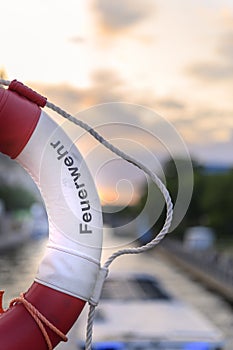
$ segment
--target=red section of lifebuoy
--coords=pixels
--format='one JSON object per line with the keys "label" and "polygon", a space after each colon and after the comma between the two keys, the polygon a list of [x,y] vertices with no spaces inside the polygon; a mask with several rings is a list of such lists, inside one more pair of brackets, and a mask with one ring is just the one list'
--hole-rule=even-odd
{"label": "red section of lifebuoy", "polygon": [[[0,152],[15,159],[26,169],[36,182],[39,188],[43,189],[48,208],[54,207],[58,209],[58,213],[66,211],[64,218],[65,224],[72,222],[75,236],[67,230],[70,236],[63,232],[55,210],[50,212],[50,236],[52,231],[52,242],[47,248],[47,254],[42,261],[39,276],[29,289],[24,295],[25,299],[32,305],[51,323],[60,331],[66,334],[79,316],[87,300],[90,300],[99,270],[99,262],[101,253],[102,233],[102,221],[101,208],[98,202],[98,196],[91,175],[83,165],[84,161],[76,147],[72,147],[72,156],[68,154],[70,140],[63,130],[42,111],[36,103],[37,97],[33,91],[27,89],[21,84],[17,82],[10,86],[19,92],[7,90],[0,88]],[[36,322],[22,303],[22,299],[3,312],[0,304],[0,350],[48,350],[48,345]],[[84,193],[88,193],[88,208],[93,211],[90,216],[93,221],[92,226],[87,227],[87,223],[82,221],[82,217],[74,214],[71,208],[75,201],[79,205],[76,186],[89,187]],[[56,175],[63,176],[62,167],[64,163],[60,158],[67,154],[67,162],[76,161],[74,175],[81,178],[83,182],[75,186],[72,174],[65,168],[64,181],[57,180],[54,186],[54,180],[51,187],[47,179],[51,180],[51,173]],[[45,326],[53,348],[62,340],[54,331]],[[54,151],[54,141],[49,137],[56,135],[58,129],[59,154]],[[65,197],[63,185],[68,183],[72,189]],[[50,156],[44,166],[41,163],[49,152]],[[83,238],[82,227],[86,227],[86,234]],[[44,104],[46,100],[42,97],[39,104]],[[41,176],[40,165],[45,171]]]}
{"label": "red section of lifebuoy", "polygon": [[26,97],[29,100],[37,105],[41,107],[43,107],[46,105],[47,99],[43,96],[39,94],[35,91],[16,80],[12,80],[9,86],[9,90],[14,91],[15,91],[22,96]]}
{"label": "red section of lifebuoy", "polygon": [[[47,345],[41,332],[34,320],[24,307],[22,304],[17,304],[8,310],[0,316],[0,348],[6,350],[27,350],[31,349],[36,350],[47,350]],[[60,330],[65,334],[67,333],[81,312],[85,304],[85,301],[79,299],[34,282],[28,291],[25,295],[25,298],[32,304],[50,321]],[[59,343],[61,339],[47,327],[47,331],[54,348]]]}
{"label": "red section of lifebuoy", "polygon": [[18,95],[18,94],[11,91],[0,88],[0,152],[6,154],[12,158],[16,158],[25,146],[30,138],[36,126],[40,116],[41,111],[38,106],[27,99]]}

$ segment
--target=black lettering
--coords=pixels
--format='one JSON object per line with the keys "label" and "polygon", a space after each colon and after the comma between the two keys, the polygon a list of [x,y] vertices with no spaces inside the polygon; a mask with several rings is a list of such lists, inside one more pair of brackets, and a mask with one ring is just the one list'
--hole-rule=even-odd
{"label": "black lettering", "polygon": [[50,145],[54,148],[56,148],[60,143],[60,141],[57,141],[55,144],[51,142]]}
{"label": "black lettering", "polygon": [[63,158],[66,154],[68,154],[67,150],[66,152],[65,150],[62,154],[61,152],[64,148],[63,144],[62,146],[58,148],[57,152],[59,156],[58,159],[59,160]]}
{"label": "black lettering", "polygon": [[64,161],[65,165],[68,167],[72,166],[74,162],[72,157],[68,156],[70,157],[66,157]]}
{"label": "black lettering", "polygon": [[74,182],[76,182],[81,175],[80,174],[78,171],[78,167],[70,167],[68,168],[71,173],[71,174],[74,178]]}
{"label": "black lettering", "polygon": [[79,226],[80,230],[80,234],[91,234],[92,232],[92,230],[88,230],[88,228],[87,224],[84,225],[84,229],[83,227],[83,224],[80,223]]}
{"label": "black lettering", "polygon": [[90,222],[92,220],[92,216],[91,213],[87,212],[88,213],[84,213],[83,216],[83,220],[86,222]]}
{"label": "black lettering", "polygon": [[83,185],[85,184],[81,184],[75,183],[76,188],[78,189],[85,186]]}
{"label": "black lettering", "polygon": [[87,197],[87,191],[84,189],[80,190],[79,190],[78,194],[80,199],[86,199]]}
{"label": "black lettering", "polygon": [[[56,148],[57,156],[58,154],[57,159],[60,160],[64,157],[64,163],[67,167],[70,173],[73,178],[73,181],[75,186],[78,191],[78,197],[81,199],[80,204],[82,212],[84,212],[82,218],[85,223],[91,222],[92,218],[92,214],[89,212],[91,208],[88,198],[88,193],[86,189],[85,188],[85,184],[83,183],[79,184],[77,181],[81,175],[77,166],[73,166],[74,164],[74,160],[72,156],[65,156],[69,153],[65,149],[64,145],[61,144],[61,140],[60,142],[59,140],[55,142],[51,142],[50,144],[55,150]],[[88,228],[87,224],[80,224],[80,233],[85,234],[91,234],[92,230],[88,229]]]}
{"label": "black lettering", "polygon": [[82,201],[79,203],[83,206],[86,205],[84,206],[86,207],[82,207],[82,211],[86,211],[90,210],[90,207],[89,200],[85,200],[87,201]]}

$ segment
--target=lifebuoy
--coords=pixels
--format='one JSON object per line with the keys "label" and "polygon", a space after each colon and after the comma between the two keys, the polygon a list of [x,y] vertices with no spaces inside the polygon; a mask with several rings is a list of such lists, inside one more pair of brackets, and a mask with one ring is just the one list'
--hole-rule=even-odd
{"label": "lifebuoy", "polygon": [[[46,100],[32,91],[28,90],[20,83],[13,81],[7,89],[0,88],[0,151],[19,162],[32,177],[40,190],[46,206],[49,222],[49,238],[44,257],[41,262],[35,280],[29,289],[24,295],[25,299],[60,330],[66,334],[80,314],[86,302],[91,298],[99,274],[102,242],[102,214],[99,199],[94,182],[85,162],[77,148],[59,125],[41,109],[45,105]],[[47,346],[43,334],[28,311],[20,301],[16,303],[0,315],[0,348],[6,350],[46,350]],[[47,330],[53,348],[57,345],[61,337],[45,326]]]}

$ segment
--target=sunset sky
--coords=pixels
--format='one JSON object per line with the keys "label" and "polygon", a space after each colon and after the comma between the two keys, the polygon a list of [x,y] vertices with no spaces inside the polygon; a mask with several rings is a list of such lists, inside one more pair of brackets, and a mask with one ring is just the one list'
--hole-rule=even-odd
{"label": "sunset sky", "polygon": [[[85,0],[81,1],[41,0],[8,0],[1,3],[1,30],[0,69],[4,70],[10,80],[16,78],[34,88],[65,109],[82,118],[98,128],[108,138],[116,143],[118,147],[129,150],[142,161],[152,163],[151,158],[155,162],[154,167],[161,168],[158,161],[160,149],[157,139],[171,156],[177,147],[184,141],[182,152],[186,153],[186,144],[191,156],[201,162],[233,164],[233,0]],[[132,188],[131,182],[141,177],[128,166],[121,167],[118,160],[102,154],[101,148],[95,143],[76,135],[74,131],[73,137],[80,140],[80,146],[85,154],[93,160],[95,175],[102,189],[103,201],[117,203],[117,193],[109,191],[116,182],[128,196]],[[162,135],[155,132],[160,124],[164,126]],[[97,151],[103,165],[95,164]],[[98,106],[110,102],[121,102],[121,104]],[[167,140],[165,135],[168,130],[173,136]],[[123,127],[126,122],[129,128]],[[124,182],[120,181],[122,175]]]}

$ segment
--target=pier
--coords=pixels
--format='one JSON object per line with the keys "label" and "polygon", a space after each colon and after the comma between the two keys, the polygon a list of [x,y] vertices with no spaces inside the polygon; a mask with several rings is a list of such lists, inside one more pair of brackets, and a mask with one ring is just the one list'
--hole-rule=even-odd
{"label": "pier", "polygon": [[159,247],[161,253],[172,262],[179,266],[195,279],[203,284],[207,288],[220,295],[230,303],[233,304],[233,259],[230,257],[219,253],[213,250],[208,251],[191,251],[185,248],[182,243],[176,240],[167,239]]}

